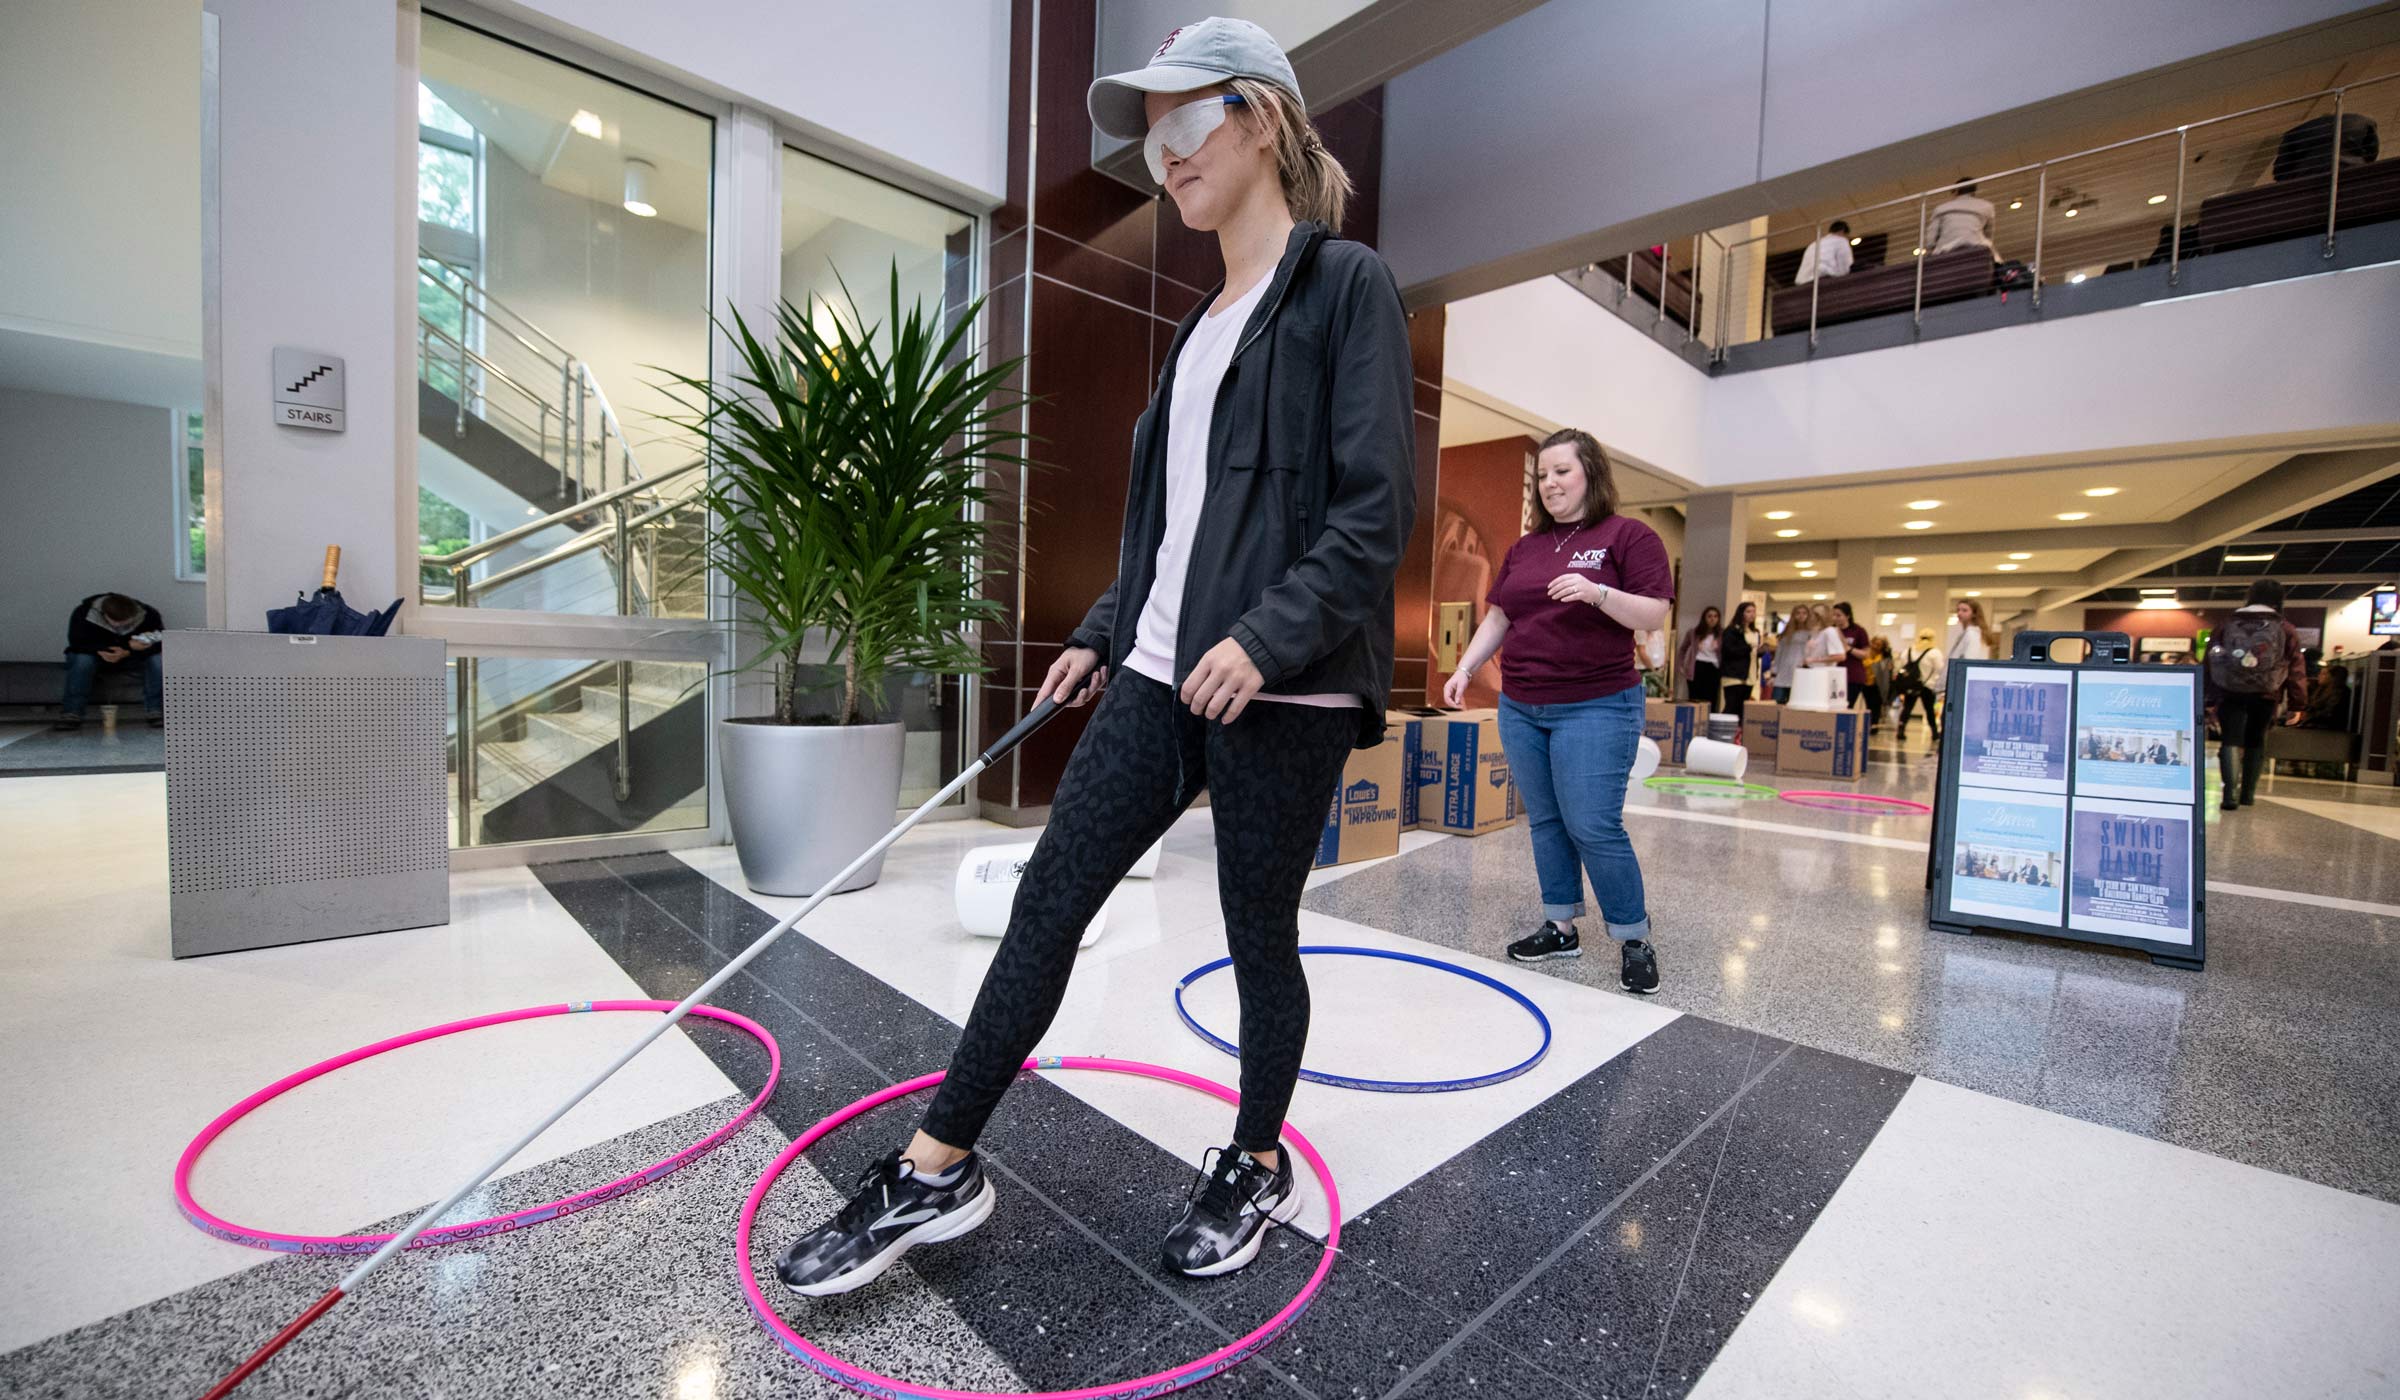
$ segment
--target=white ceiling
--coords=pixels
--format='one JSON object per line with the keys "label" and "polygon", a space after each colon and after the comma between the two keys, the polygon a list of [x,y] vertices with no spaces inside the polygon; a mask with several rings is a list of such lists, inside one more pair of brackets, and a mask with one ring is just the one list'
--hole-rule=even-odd
{"label": "white ceiling", "polygon": [[[1781,529],[1799,530],[1795,540],[1832,542],[1844,537],[1922,535],[1931,546],[1946,534],[2069,528],[2093,532],[2092,553],[2107,551],[2106,533],[2111,526],[2170,521],[2271,468],[2288,453],[2228,455],[2113,465],[2088,465],[1963,475],[1912,475],[1859,484],[1760,493],[1743,497],[1752,542],[1776,542]],[[2117,495],[2101,499],[2084,497],[2084,489],[2108,486],[2120,488]],[[1905,521],[1931,519],[1933,526],[1919,533],[1904,530]],[[2061,522],[2058,514],[2088,511],[2085,522]],[[1939,500],[1935,508],[1911,511],[1909,501]],[[1769,511],[1792,511],[1789,520],[1769,520]],[[1883,557],[1916,552],[1894,549]]]}
{"label": "white ceiling", "polygon": [[[2077,571],[2105,556],[2110,551],[2102,546],[2090,549],[2056,549],[1943,554],[1880,553],[1877,563],[1879,573],[1889,575],[1895,568],[1905,568],[1922,577],[1945,577],[1955,575],[1988,576],[1996,573],[2051,574]],[[1803,576],[1802,561],[1753,561],[1746,566],[1748,577],[1762,581],[1799,581]],[[1807,567],[1816,571],[1820,580],[1831,581],[1837,570],[1831,549],[1807,562]],[[2011,553],[2028,553],[2031,557],[2020,561],[2009,557]],[[1900,565],[1902,557],[1916,562]]]}

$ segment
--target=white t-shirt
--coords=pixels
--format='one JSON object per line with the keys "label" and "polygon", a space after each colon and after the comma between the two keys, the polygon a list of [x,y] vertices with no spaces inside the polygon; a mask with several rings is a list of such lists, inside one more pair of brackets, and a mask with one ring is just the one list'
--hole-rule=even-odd
{"label": "white t-shirt", "polygon": [[1699,663],[1714,665],[1718,664],[1720,655],[1719,639],[1715,634],[1700,640],[1695,647],[1695,660]]}
{"label": "white t-shirt", "polygon": [[[1164,530],[1157,553],[1154,584],[1140,612],[1127,667],[1153,680],[1174,687],[1179,617],[1190,559],[1206,497],[1208,447],[1216,398],[1226,371],[1252,313],[1273,278],[1262,278],[1238,299],[1213,310],[1195,325],[1178,355],[1167,425]],[[1256,700],[1356,708],[1360,698],[1344,694],[1293,696],[1260,693]]]}
{"label": "white t-shirt", "polygon": [[1960,660],[1981,660],[1990,659],[1989,645],[1981,629],[1954,621],[1948,626],[1945,651],[1948,657]]}
{"label": "white t-shirt", "polygon": [[1839,629],[1829,626],[1820,630],[1810,638],[1805,659],[1812,664],[1826,661],[1847,660],[1847,643]]}
{"label": "white t-shirt", "polygon": [[1794,285],[1807,285],[1821,274],[1828,277],[1848,274],[1853,265],[1854,254],[1848,237],[1838,233],[1828,233],[1804,250],[1802,262]]}

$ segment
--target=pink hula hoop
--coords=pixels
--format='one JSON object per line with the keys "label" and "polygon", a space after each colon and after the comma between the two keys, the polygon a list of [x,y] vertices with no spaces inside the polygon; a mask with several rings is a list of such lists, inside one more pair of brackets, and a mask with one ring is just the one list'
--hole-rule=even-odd
{"label": "pink hula hoop", "polygon": [[[392,1233],[323,1236],[282,1233],[236,1224],[216,1216],[198,1203],[190,1191],[191,1174],[205,1149],[229,1127],[267,1101],[329,1072],[387,1052],[460,1032],[522,1020],[589,1011],[670,1011],[677,1003],[648,999],[567,1003],[523,1008],[444,1024],[379,1041],[302,1069],[253,1093],[216,1117],[185,1147],[172,1178],[179,1207],[191,1224],[221,1239],[261,1249],[304,1254],[365,1254],[394,1237]],[[770,1063],[764,1086],[739,1114],[695,1143],[663,1161],[584,1192],[505,1215],[427,1230],[408,1246],[417,1249],[486,1237],[576,1213],[629,1193],[666,1176],[721,1144],[764,1105],[780,1075],[780,1047],[765,1029],[745,1016],[707,1006],[695,1006],[689,1014],[724,1023],[749,1033],[767,1049]]]}
{"label": "pink hula hoop", "polygon": [[[899,1380],[848,1363],[802,1338],[769,1306],[750,1262],[750,1240],[755,1216],[768,1193],[792,1161],[835,1128],[872,1109],[938,1085],[947,1075],[939,1071],[884,1089],[822,1119],[795,1140],[765,1169],[741,1208],[734,1247],[736,1273],[755,1314],[784,1347],[817,1373],[859,1392],[889,1400],[1114,1400],[1118,1397],[1163,1395],[1218,1375],[1260,1351],[1305,1311],[1329,1272],[1338,1251],[1341,1223],[1338,1192],[1324,1159],[1300,1132],[1286,1124],[1281,1137],[1303,1156],[1325,1195],[1331,1223],[1318,1266],[1293,1300],[1258,1329],[1197,1360],[1152,1375],[1071,1391],[999,1392],[953,1390]],[[1235,1104],[1240,1096],[1227,1086],[1172,1068],[1109,1057],[1030,1057],[1025,1069],[1073,1069],[1125,1073],[1188,1086]]]}
{"label": "pink hula hoop", "polygon": [[1791,790],[1780,793],[1781,800],[1792,804],[1815,809],[1854,812],[1869,812],[1887,808],[1895,808],[1914,814],[1928,814],[1933,810],[1929,805],[1911,800],[1872,794],[1822,790]]}

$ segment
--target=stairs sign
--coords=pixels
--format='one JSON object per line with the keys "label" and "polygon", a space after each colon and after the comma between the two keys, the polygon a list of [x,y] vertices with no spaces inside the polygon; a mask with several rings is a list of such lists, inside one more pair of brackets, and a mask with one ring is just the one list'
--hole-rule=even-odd
{"label": "stairs sign", "polygon": [[308,429],[340,432],[345,426],[345,363],[342,357],[278,345],[272,352],[274,383],[273,413],[278,424]]}

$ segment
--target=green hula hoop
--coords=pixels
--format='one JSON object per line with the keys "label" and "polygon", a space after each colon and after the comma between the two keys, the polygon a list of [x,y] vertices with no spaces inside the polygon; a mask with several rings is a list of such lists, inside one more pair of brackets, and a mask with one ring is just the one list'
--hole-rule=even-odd
{"label": "green hula hoop", "polygon": [[1669,775],[1647,778],[1644,785],[1653,790],[1690,797],[1709,797],[1732,800],[1769,800],[1779,797],[1779,790],[1773,787],[1723,780]]}

